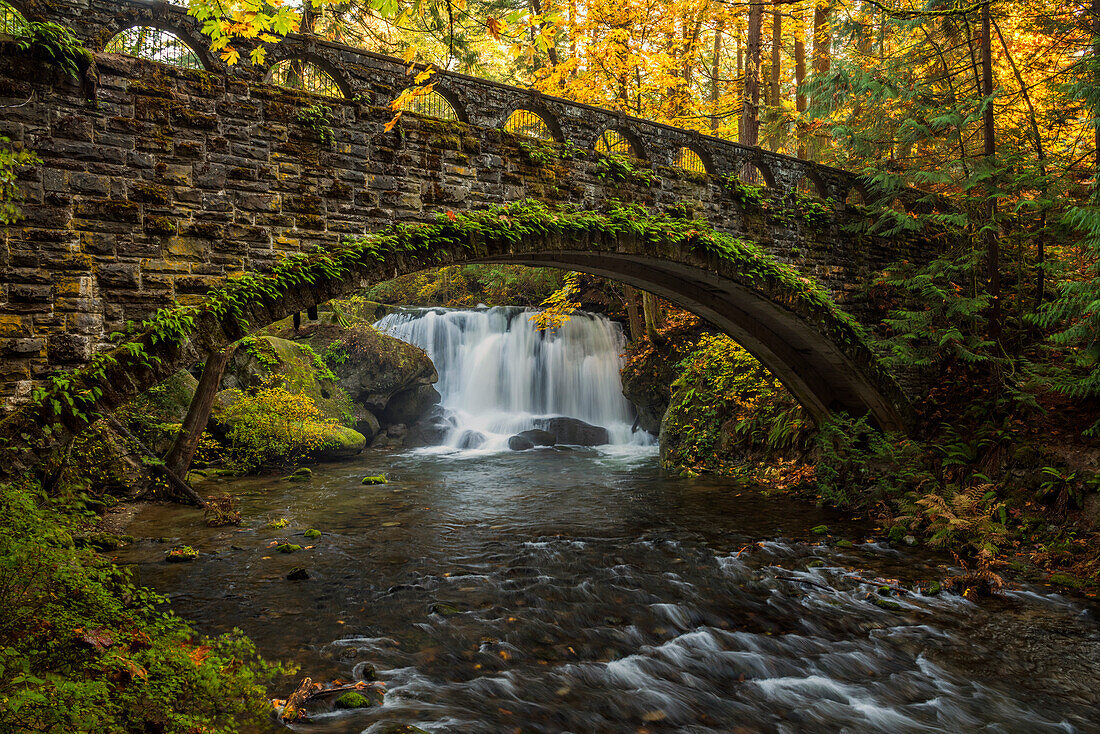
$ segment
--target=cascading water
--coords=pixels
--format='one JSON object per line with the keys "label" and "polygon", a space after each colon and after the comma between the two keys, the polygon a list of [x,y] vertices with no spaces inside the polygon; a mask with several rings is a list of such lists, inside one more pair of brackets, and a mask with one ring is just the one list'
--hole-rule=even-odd
{"label": "cascading water", "polygon": [[451,427],[442,443],[455,448],[507,449],[509,436],[540,426],[549,417],[564,416],[607,428],[610,444],[653,444],[653,438],[640,430],[633,430],[634,410],[622,394],[619,370],[625,343],[620,325],[601,316],[579,312],[554,332],[540,331],[529,321],[532,311],[514,307],[497,307],[468,310],[432,309],[401,310],[385,316],[374,325],[397,338],[422,348],[434,363],[439,374],[438,390]]}

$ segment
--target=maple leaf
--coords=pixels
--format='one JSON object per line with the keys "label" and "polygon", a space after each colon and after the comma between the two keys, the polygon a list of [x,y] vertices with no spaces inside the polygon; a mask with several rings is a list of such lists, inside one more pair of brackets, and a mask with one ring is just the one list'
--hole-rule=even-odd
{"label": "maple leaf", "polygon": [[401,116],[403,112],[398,111],[390,121],[385,124],[384,128],[384,132],[389,132],[395,127]]}
{"label": "maple leaf", "polygon": [[488,31],[491,36],[494,40],[500,41],[503,28],[502,24],[496,17],[489,17],[486,22]]}

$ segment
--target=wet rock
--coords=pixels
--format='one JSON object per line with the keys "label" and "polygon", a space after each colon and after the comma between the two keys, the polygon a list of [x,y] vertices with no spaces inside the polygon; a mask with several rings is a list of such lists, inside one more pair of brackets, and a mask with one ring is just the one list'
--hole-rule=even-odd
{"label": "wet rock", "polygon": [[480,432],[472,430],[466,430],[460,436],[457,443],[457,448],[462,449],[476,449],[482,446],[486,442],[486,437]]}
{"label": "wet rock", "polygon": [[313,539],[320,538],[322,534],[319,530],[311,528],[306,530],[303,534],[305,538],[309,539]]}
{"label": "wet rock", "polygon": [[841,548],[849,549],[854,548],[854,542],[847,540],[843,539],[836,542],[836,547]]}
{"label": "wet rock", "polygon": [[903,542],[908,546],[916,546],[918,542],[916,537],[912,535],[907,535],[903,537]]}
{"label": "wet rock", "polygon": [[874,599],[872,603],[881,608],[892,611],[903,611],[903,606],[897,602],[879,597]]}
{"label": "wet rock", "polygon": [[430,612],[435,614],[439,614],[442,616],[450,616],[462,613],[462,610],[455,605],[444,602],[436,602],[431,605]]}
{"label": "wet rock", "polygon": [[556,443],[585,446],[595,446],[609,444],[609,435],[606,428],[590,424],[575,418],[563,417],[536,420],[536,427],[552,435]]}
{"label": "wet rock", "polygon": [[308,580],[310,576],[307,570],[302,567],[294,567],[287,574],[285,578],[292,581],[303,580]]}
{"label": "wet rock", "polygon": [[521,432],[509,438],[508,444],[510,449],[517,451],[527,450],[536,446],[553,446],[558,442],[555,435],[547,431],[539,429],[529,429]]}
{"label": "wet rock", "polygon": [[513,451],[521,451],[533,449],[535,445],[532,441],[521,435],[512,435],[508,440],[508,448]]}
{"label": "wet rock", "polygon": [[375,734],[430,734],[425,730],[413,725],[401,724],[387,723],[380,726],[373,727]]}
{"label": "wet rock", "polygon": [[302,550],[302,546],[300,545],[288,543],[283,543],[275,546],[275,551],[283,553],[294,553]]}
{"label": "wet rock", "polygon": [[807,565],[808,568],[818,568],[826,566],[825,561],[819,559],[815,559],[817,560],[810,561]]}
{"label": "wet rock", "polygon": [[363,478],[361,484],[366,485],[378,485],[387,483],[387,479],[384,473],[376,476],[367,476]]}
{"label": "wet rock", "polygon": [[312,477],[312,470],[306,467],[302,467],[297,469],[289,475],[283,478],[285,481],[300,482],[309,481]]}
{"label": "wet rock", "polygon": [[816,535],[823,535],[828,533],[828,526],[823,524],[813,527],[810,532]]}

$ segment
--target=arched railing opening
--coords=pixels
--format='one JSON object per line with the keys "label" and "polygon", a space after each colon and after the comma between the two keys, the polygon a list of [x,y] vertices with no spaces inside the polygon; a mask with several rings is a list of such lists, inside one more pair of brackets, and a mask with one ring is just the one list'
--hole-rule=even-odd
{"label": "arched railing opening", "polygon": [[455,108],[442,94],[434,90],[426,93],[415,94],[411,99],[401,105],[400,110],[420,115],[447,121],[458,121],[460,118]]}
{"label": "arched railing opening", "polygon": [[796,193],[801,196],[818,199],[825,199],[824,193],[818,183],[808,174],[802,176],[799,180],[796,187]]}
{"label": "arched railing opening", "polygon": [[706,167],[700,155],[690,148],[686,147],[681,147],[677,153],[674,163],[677,167],[696,173],[703,174],[707,173]]}
{"label": "arched railing opening", "polygon": [[761,169],[751,162],[745,162],[741,168],[738,175],[739,179],[743,182],[751,185],[769,187],[769,182]]}
{"label": "arched railing opening", "polygon": [[182,68],[201,70],[205,68],[200,57],[190,46],[174,33],[152,26],[135,26],[122,31],[110,39],[103,50],[109,53],[119,53]]}
{"label": "arched railing opening", "polygon": [[294,58],[281,61],[272,67],[267,79],[270,83],[287,88],[305,91],[315,94],[330,97],[341,98],[345,96],[343,90],[334,78],[327,72],[314,63],[303,59]]}
{"label": "arched railing opening", "polygon": [[22,35],[22,28],[26,25],[26,21],[22,14],[15,8],[9,4],[0,0],[0,36],[14,37]]}
{"label": "arched railing opening", "polygon": [[849,206],[862,205],[866,203],[862,192],[854,186],[848,193],[845,199],[845,204]]}
{"label": "arched railing opening", "polygon": [[595,151],[601,153],[608,155],[623,155],[637,158],[641,157],[640,153],[635,146],[628,138],[618,131],[613,129],[608,129],[603,132],[597,140],[594,146]]}
{"label": "arched railing opening", "polygon": [[543,140],[554,141],[555,137],[547,121],[539,114],[526,109],[518,109],[509,116],[504,125],[503,129],[510,133]]}

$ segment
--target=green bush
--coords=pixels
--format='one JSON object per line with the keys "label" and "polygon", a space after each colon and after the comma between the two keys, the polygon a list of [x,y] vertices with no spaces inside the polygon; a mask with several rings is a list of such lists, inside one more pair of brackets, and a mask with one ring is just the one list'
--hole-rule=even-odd
{"label": "green bush", "polygon": [[88,549],[73,548],[71,527],[54,513],[35,486],[0,486],[0,654],[0,733],[31,732],[64,733],[79,731],[191,733],[228,734],[255,725],[268,717],[269,705],[263,681],[286,671],[259,658],[252,644],[237,631],[214,639],[199,637],[183,620],[157,609],[166,600],[132,583],[129,573]]}

